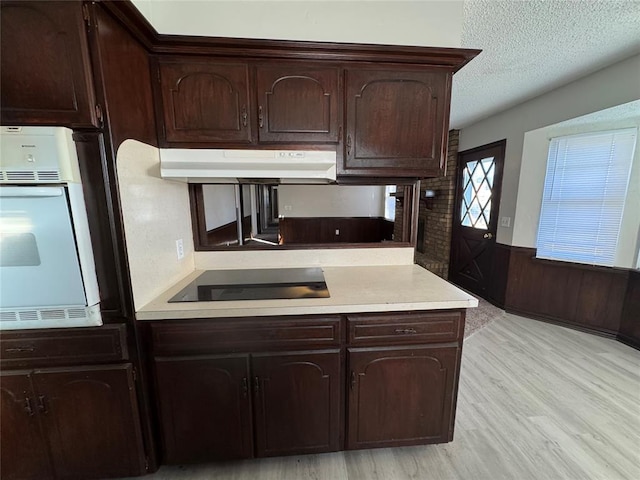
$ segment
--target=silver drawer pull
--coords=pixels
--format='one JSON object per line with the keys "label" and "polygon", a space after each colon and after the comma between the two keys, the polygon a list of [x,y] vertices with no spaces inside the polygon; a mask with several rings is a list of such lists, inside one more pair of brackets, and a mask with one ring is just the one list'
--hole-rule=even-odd
{"label": "silver drawer pull", "polygon": [[34,352],[35,348],[33,347],[18,347],[14,348],[9,348],[4,351],[7,353],[28,352]]}
{"label": "silver drawer pull", "polygon": [[415,334],[418,332],[414,329],[412,328],[409,328],[405,329],[396,329],[395,332],[397,334]]}

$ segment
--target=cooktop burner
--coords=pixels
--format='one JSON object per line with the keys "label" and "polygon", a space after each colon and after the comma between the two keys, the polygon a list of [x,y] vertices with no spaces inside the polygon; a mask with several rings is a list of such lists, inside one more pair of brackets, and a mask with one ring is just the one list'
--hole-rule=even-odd
{"label": "cooktop burner", "polygon": [[326,298],[330,296],[325,282],[323,273],[320,268],[285,268],[283,269],[223,270],[212,270],[204,272],[168,301],[171,303],[182,302],[278,299],[317,298]]}

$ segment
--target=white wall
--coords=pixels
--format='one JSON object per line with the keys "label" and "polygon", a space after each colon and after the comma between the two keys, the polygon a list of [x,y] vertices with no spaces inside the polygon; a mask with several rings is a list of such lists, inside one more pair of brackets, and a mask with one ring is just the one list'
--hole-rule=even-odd
{"label": "white wall", "polygon": [[[513,245],[535,248],[545,179],[549,140],[554,137],[599,131],[619,129],[632,127],[636,128],[640,127],[640,102],[633,102],[639,105],[637,117],[613,121],[605,121],[569,126],[551,126],[525,133],[517,204],[516,209],[517,227],[513,233]],[[640,232],[640,147],[636,146],[625,206],[622,220],[617,253],[614,266],[632,268],[636,265],[638,249],[638,236]]]}
{"label": "white wall", "polygon": [[[160,179],[159,154],[158,149],[134,140],[127,140],[121,144],[117,154],[117,170],[129,265],[135,306],[136,310],[143,306],[194,269],[194,252],[188,191],[187,184]],[[177,259],[176,240],[182,238],[185,256],[181,261]]]}
{"label": "white wall", "polygon": [[325,185],[279,185],[278,190],[278,208],[280,216],[289,217],[384,217],[384,186],[347,186]]}
{"label": "white wall", "polygon": [[206,229],[211,230],[235,221],[236,219],[236,211],[234,185],[203,185],[203,193],[205,208],[205,213]]}
{"label": "white wall", "polygon": [[[520,201],[518,188],[519,184],[525,132],[531,131],[569,119],[639,99],[640,95],[640,54],[613,65],[498,114],[460,130],[459,152],[503,139],[507,139],[503,184],[499,215],[512,217],[510,228],[498,227],[497,240],[501,244],[525,246],[514,242],[514,232],[532,220],[525,216],[521,219],[517,214],[517,206]],[[527,182],[527,178],[523,176],[523,182]],[[515,239],[521,238],[516,234]]]}
{"label": "white wall", "polygon": [[461,43],[463,12],[463,2],[454,0],[434,1],[400,1],[396,0],[378,1],[346,0],[246,1],[133,0],[133,2],[159,33],[226,37],[324,41],[450,47],[459,47]]}

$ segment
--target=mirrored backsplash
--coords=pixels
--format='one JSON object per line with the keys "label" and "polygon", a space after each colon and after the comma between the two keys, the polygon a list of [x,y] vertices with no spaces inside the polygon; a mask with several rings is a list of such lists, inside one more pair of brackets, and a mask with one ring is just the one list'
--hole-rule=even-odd
{"label": "mirrored backsplash", "polygon": [[376,244],[398,242],[409,242],[408,234],[397,228],[402,215],[402,208],[396,209],[399,198],[403,198],[406,191],[412,191],[414,185],[290,185],[240,184],[236,185],[206,184],[191,187],[202,190],[191,197],[201,204],[197,209],[204,218],[199,221],[201,229],[199,240],[207,247],[233,247],[298,246],[340,244]]}

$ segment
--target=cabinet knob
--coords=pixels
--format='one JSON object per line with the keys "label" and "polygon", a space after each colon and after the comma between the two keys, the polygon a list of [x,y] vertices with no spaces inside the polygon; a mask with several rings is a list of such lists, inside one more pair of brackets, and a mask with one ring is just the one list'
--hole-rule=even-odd
{"label": "cabinet knob", "polygon": [[33,347],[26,347],[18,346],[20,347],[11,348],[7,348],[4,353],[11,353],[30,352],[34,352],[35,348]]}
{"label": "cabinet knob", "polygon": [[244,105],[242,111],[242,123],[243,127],[247,127],[248,122],[247,121],[248,117],[246,105]]}
{"label": "cabinet knob", "polygon": [[491,239],[493,238],[493,234],[489,232],[487,234],[486,232],[483,236],[484,239]]}
{"label": "cabinet knob", "polygon": [[48,409],[47,409],[45,396],[41,395],[38,398],[38,409],[41,413],[45,414],[48,413]]}
{"label": "cabinet knob", "polygon": [[418,332],[414,329],[412,328],[409,328],[405,329],[396,329],[395,332],[397,334],[415,334]]}
{"label": "cabinet knob", "polygon": [[258,119],[259,127],[263,129],[264,123],[263,110],[263,106],[259,106],[258,111]]}
{"label": "cabinet knob", "polygon": [[31,404],[31,400],[30,397],[26,396],[24,402],[24,408],[26,412],[27,412],[29,416],[33,416],[35,412],[34,411]]}
{"label": "cabinet knob", "polygon": [[248,381],[247,377],[243,377],[242,382],[242,394],[244,398],[247,398],[248,394]]}

